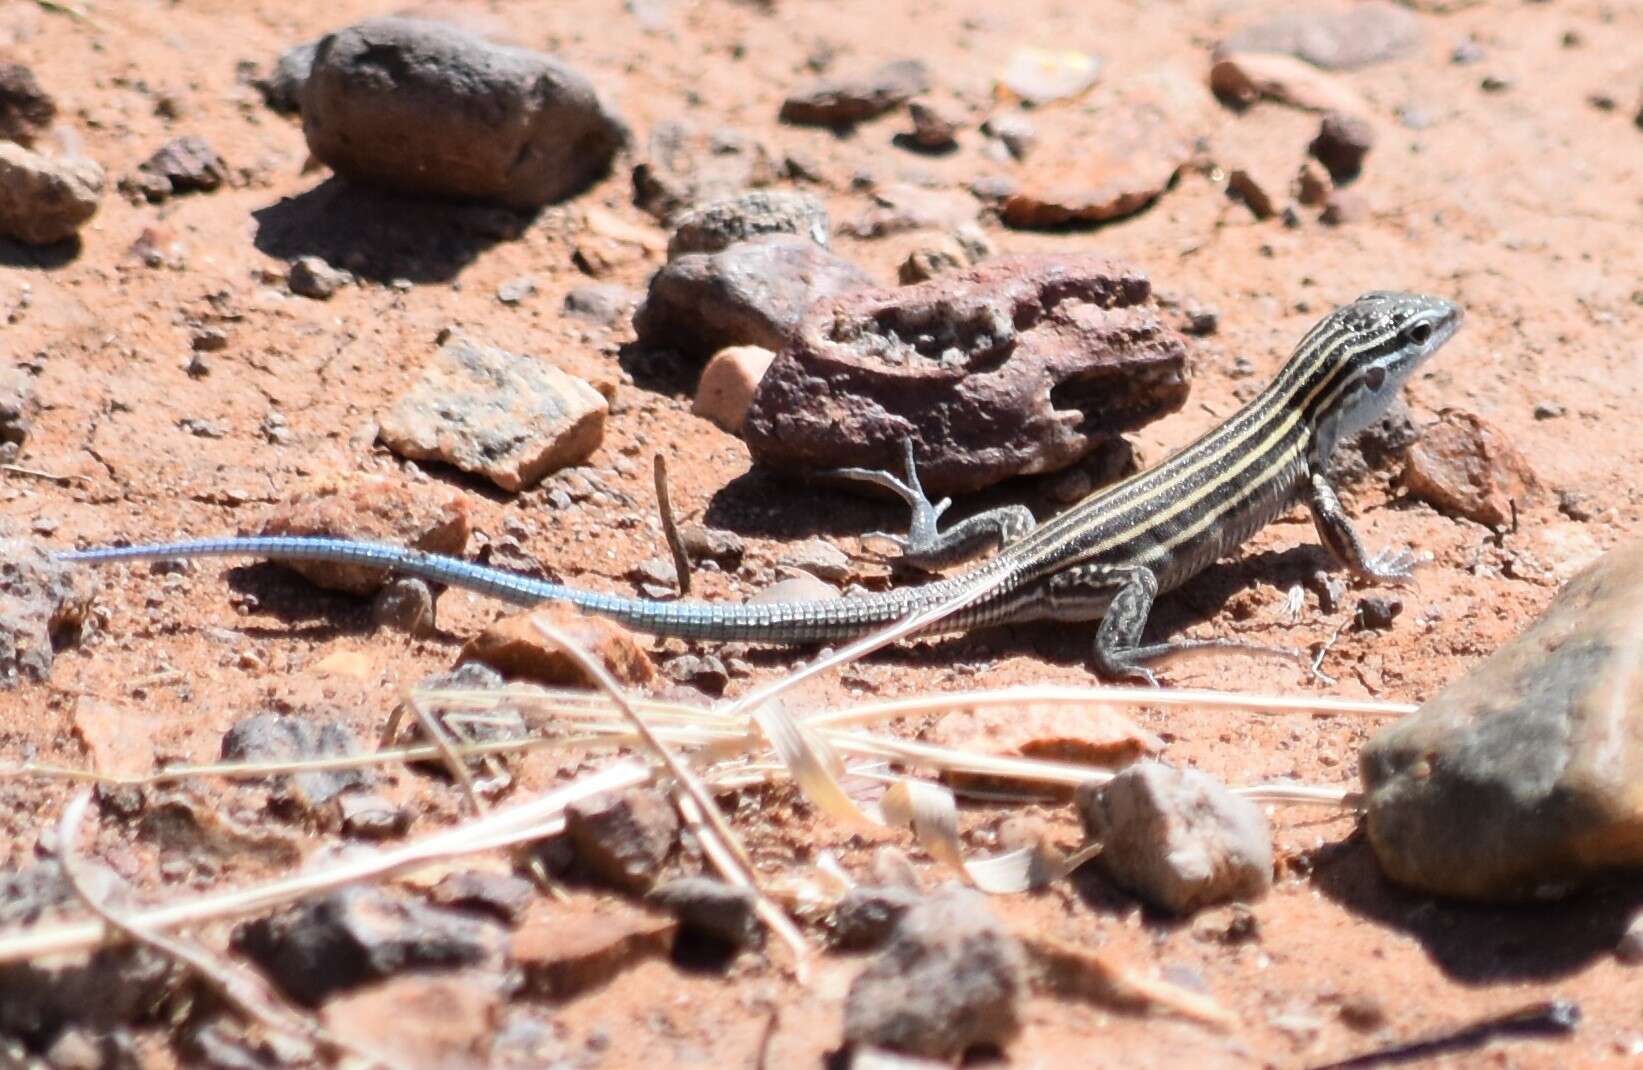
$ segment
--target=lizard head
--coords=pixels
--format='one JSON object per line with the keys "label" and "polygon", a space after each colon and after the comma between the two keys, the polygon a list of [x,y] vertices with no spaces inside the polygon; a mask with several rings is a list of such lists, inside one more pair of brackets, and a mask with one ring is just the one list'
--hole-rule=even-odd
{"label": "lizard head", "polygon": [[1408,292],[1373,291],[1334,311],[1313,329],[1299,347],[1296,357],[1310,363],[1312,373],[1304,378],[1308,386],[1300,395],[1315,430],[1319,454],[1326,457],[1335,441],[1368,426],[1381,416],[1413,373],[1458,330],[1463,316],[1459,306],[1443,298]]}

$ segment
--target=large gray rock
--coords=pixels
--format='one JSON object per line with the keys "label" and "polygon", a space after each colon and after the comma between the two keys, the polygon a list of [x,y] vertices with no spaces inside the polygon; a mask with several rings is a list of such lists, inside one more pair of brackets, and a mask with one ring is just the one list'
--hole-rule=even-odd
{"label": "large gray rock", "polygon": [[0,235],[34,245],[47,245],[72,239],[97,210],[104,184],[104,171],[93,161],[81,158],[49,158],[10,141],[0,141]]}
{"label": "large gray rock", "polygon": [[641,347],[671,350],[702,362],[719,350],[731,345],[755,345],[776,351],[797,337],[801,319],[820,299],[872,286],[874,281],[858,267],[828,252],[807,238],[779,236],[737,244],[715,254],[689,254],[676,258],[653,275],[647,296],[633,321]]}
{"label": "large gray rock", "polygon": [[438,460],[484,477],[511,493],[531,486],[551,472],[586,459],[601,443],[609,403],[594,387],[540,359],[513,353],[458,337],[446,342],[415,385],[380,418],[380,438],[394,452],[414,460]]}
{"label": "large gray rock", "polygon": [[1180,914],[1228,901],[1256,899],[1265,894],[1272,882],[1273,854],[1269,824],[1257,804],[1233,794],[1217,780],[1197,770],[1175,768],[1150,760],[1130,765],[1101,787],[1082,786],[1076,799],[1088,836],[1101,842],[1100,866],[1114,881],[1155,906]]}
{"label": "large gray rock", "polygon": [[368,20],[326,36],[319,42],[300,102],[309,150],[339,173],[370,184],[414,192],[490,201],[529,210],[571,196],[608,171],[614,154],[628,143],[626,124],[606,106],[585,77],[551,57],[525,49],[499,45],[441,22],[392,17]]}
{"label": "large gray rock", "polygon": [[900,470],[903,439],[913,438],[924,487],[934,495],[976,490],[1012,476],[1062,469],[1117,435],[1181,407],[1188,393],[1187,346],[1149,302],[1150,282],[1137,270],[1091,254],[1009,256],[919,285],[846,294],[816,306],[762,379],[742,430],[756,462],[799,473],[845,466]]}
{"label": "large gray rock", "polygon": [[981,893],[951,886],[910,907],[897,923],[889,941],[852,983],[845,1005],[844,1039],[852,1045],[880,1047],[935,1058],[955,1058],[980,1043],[1002,1047],[1020,1028],[1018,1003],[1026,990],[1026,958],[1018,942],[988,908]]}
{"label": "large gray rock", "polygon": [[1368,814],[1368,836],[1384,872],[1398,882],[1429,892],[1469,899],[1507,900],[1565,892],[1599,869],[1643,866],[1643,548],[1641,541],[1610,552],[1568,583],[1541,617],[1517,638],[1423,704],[1418,712],[1382,731],[1364,747],[1360,763]]}

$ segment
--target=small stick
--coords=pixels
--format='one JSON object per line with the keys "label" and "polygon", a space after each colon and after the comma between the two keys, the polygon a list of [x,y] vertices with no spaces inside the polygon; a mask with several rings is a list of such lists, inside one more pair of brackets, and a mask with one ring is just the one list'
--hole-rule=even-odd
{"label": "small stick", "polygon": [[689,595],[691,582],[689,562],[682,539],[678,531],[668,491],[666,462],[663,454],[658,453],[654,456],[653,467],[657,503],[664,534],[674,561],[680,595]]}
{"label": "small stick", "polygon": [[30,468],[14,464],[0,465],[0,471],[57,483],[64,485],[82,481],[84,477],[76,474],[64,475]]}

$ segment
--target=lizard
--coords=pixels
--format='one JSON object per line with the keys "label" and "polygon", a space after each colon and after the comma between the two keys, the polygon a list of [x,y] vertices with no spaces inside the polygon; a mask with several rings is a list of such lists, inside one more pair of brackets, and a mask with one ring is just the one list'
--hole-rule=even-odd
{"label": "lizard", "polygon": [[59,551],[57,560],[89,564],[136,560],[234,556],[366,565],[469,590],[523,606],[560,601],[648,633],[705,640],[797,644],[851,639],[950,601],[957,607],[923,626],[922,632],[954,632],[1026,621],[1097,622],[1091,662],[1101,677],[1158,683],[1150,664],[1175,653],[1252,648],[1224,638],[1142,642],[1143,630],[1157,595],[1178,587],[1301,501],[1308,507],[1324,547],[1360,581],[1389,584],[1409,582],[1416,559],[1406,548],[1372,555],[1354,529],[1329,478],[1329,460],[1338,441],[1377,420],[1413,373],[1457,332],[1463,315],[1458,305],[1441,297],[1374,290],[1330,312],[1305,335],[1270,384],[1222,423],[1156,466],[1098,490],[1042,524],[1021,504],[989,510],[941,529],[939,520],[952,501],[931,502],[919,484],[911,440],[904,443],[904,473],[848,468],[830,474],[885,486],[905,500],[913,514],[907,536],[895,538],[907,563],[931,570],[993,555],[950,577],[837,599],[765,604],[653,601],[587,591],[445,556],[389,545],[326,537],[252,536]]}

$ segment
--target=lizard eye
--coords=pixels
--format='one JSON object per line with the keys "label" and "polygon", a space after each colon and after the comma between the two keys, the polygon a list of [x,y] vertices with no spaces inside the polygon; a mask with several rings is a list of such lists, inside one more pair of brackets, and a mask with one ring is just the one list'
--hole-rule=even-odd
{"label": "lizard eye", "polygon": [[1371,367],[1365,372],[1364,381],[1367,388],[1371,391],[1379,391],[1385,383],[1387,376],[1386,369],[1382,366],[1377,365]]}
{"label": "lizard eye", "polygon": [[1433,332],[1432,324],[1423,321],[1411,325],[1405,329],[1404,336],[1407,342],[1414,345],[1424,345],[1430,338]]}

